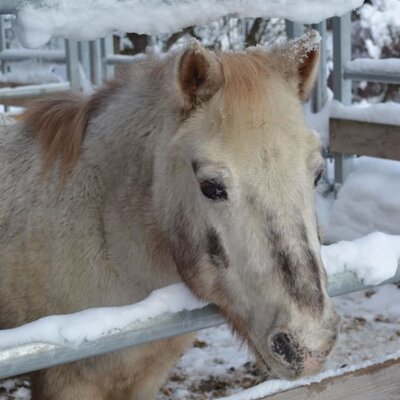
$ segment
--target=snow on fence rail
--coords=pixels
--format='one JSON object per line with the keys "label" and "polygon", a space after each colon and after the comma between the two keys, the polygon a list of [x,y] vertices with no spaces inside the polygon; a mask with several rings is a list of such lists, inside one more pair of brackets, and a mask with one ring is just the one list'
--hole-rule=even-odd
{"label": "snow on fence rail", "polygon": [[71,86],[69,82],[60,82],[58,83],[52,83],[33,85],[27,85],[10,88],[4,88],[0,89],[0,101],[12,98],[13,99],[27,98],[65,91],[71,90]]}
{"label": "snow on fence rail", "polygon": [[204,0],[200,2],[196,0],[149,0],[145,2],[141,0],[104,0],[97,2],[94,8],[92,0],[70,0],[66,1],[46,0],[2,0],[0,4],[0,13],[15,13],[17,16],[15,24],[19,38],[25,47],[38,47],[44,44],[52,37],[66,37],[79,40],[91,40],[105,36],[115,30],[145,34],[173,33],[187,26],[203,24],[210,22],[227,15],[232,14],[242,17],[278,17],[305,23],[316,23],[334,15],[342,15],[349,11],[362,5],[363,0],[338,0],[330,2],[322,2],[318,0],[254,0],[250,2],[239,0]]}
{"label": "snow on fence rail", "polygon": [[390,58],[386,59],[356,59],[346,63],[343,74],[344,79],[358,80],[359,81],[363,80],[377,82],[396,84],[400,84],[400,58]]}
{"label": "snow on fence rail", "polygon": [[[0,331],[0,379],[101,354],[147,343],[222,324],[224,320],[214,305],[207,305],[195,298],[183,284],[177,284],[153,292],[149,297],[138,303],[122,307],[95,308],[68,315],[46,317],[14,329]],[[331,297],[368,288],[377,285],[400,281],[400,270],[398,263],[400,256],[400,237],[375,233],[351,242],[340,242],[333,245],[323,247],[322,255],[329,275],[328,284],[328,292]]]}
{"label": "snow on fence rail", "polygon": [[65,52],[62,50],[42,50],[20,49],[4,49],[0,54],[0,61],[11,62],[16,62],[33,59],[33,58],[60,63],[65,63],[66,61]]}

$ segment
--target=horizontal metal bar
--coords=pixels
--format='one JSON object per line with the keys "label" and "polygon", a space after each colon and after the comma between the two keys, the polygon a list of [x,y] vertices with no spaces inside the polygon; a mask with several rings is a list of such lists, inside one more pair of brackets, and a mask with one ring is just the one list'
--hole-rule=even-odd
{"label": "horizontal metal bar", "polygon": [[105,336],[95,341],[85,341],[77,346],[66,345],[62,346],[46,343],[36,343],[23,345],[9,349],[0,350],[0,378],[5,378],[81,359],[151,342],[219,325],[224,323],[224,319],[218,312],[217,308],[211,304],[201,309],[190,311],[183,311],[177,314],[167,315],[134,325],[123,331]]}
{"label": "horizontal metal bar", "polygon": [[108,55],[105,60],[106,64],[106,65],[127,64],[133,63],[144,59],[146,55],[143,53],[139,53],[141,54],[133,55],[123,55],[119,54],[115,55]]}
{"label": "horizontal metal bar", "polygon": [[17,0],[0,0],[0,14],[14,14],[16,13],[18,4]]}
{"label": "horizontal metal bar", "polygon": [[[0,348],[0,378],[5,378],[94,356],[167,338],[219,325],[225,322],[215,305],[209,305],[203,308],[192,311],[183,311],[176,314],[170,314],[144,322],[133,324],[122,331],[107,335],[93,341],[85,341],[77,345],[66,344],[62,345],[47,343],[29,343],[11,348]],[[330,296],[336,296],[373,287],[362,283],[353,272],[348,271],[329,277],[328,291]],[[400,281],[400,267],[395,276],[380,285]]]}
{"label": "horizontal metal bar", "polygon": [[387,284],[400,282],[400,264],[396,273],[393,277],[382,282],[376,285],[367,285],[361,280],[357,277],[355,273],[348,270],[341,273],[329,276],[328,281],[328,293],[330,297],[334,297],[363,290],[370,289],[374,287],[382,286]]}
{"label": "horizontal metal bar", "polygon": [[48,50],[14,49],[8,49],[0,52],[0,61],[11,62],[18,62],[26,60],[34,59],[38,59],[60,63],[65,63],[66,59],[65,52],[61,50]]}
{"label": "horizontal metal bar", "polygon": [[385,73],[367,72],[356,72],[344,70],[344,79],[347,79],[357,81],[364,81],[384,83],[395,84],[400,84],[400,75],[390,74]]}
{"label": "horizontal metal bar", "polygon": [[[381,59],[377,60],[367,59],[355,59],[345,65],[343,75],[344,79],[348,79],[358,81],[367,80],[365,81],[395,84],[400,84],[400,59]],[[391,64],[390,68],[387,67]]]}
{"label": "horizontal metal bar", "polygon": [[4,88],[0,89],[0,103],[2,100],[11,99],[35,97],[47,94],[58,92],[66,91],[70,90],[70,82],[61,82],[59,83],[53,83],[34,85],[30,85],[20,86],[12,88]]}

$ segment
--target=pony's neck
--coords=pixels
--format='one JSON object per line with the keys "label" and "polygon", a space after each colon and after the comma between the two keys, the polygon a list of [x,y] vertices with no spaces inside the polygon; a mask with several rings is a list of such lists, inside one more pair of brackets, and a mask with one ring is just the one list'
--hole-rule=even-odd
{"label": "pony's neck", "polygon": [[155,183],[154,168],[155,158],[159,149],[165,149],[165,144],[175,128],[178,122],[174,114],[168,115],[166,110],[159,107],[159,94],[138,92],[138,87],[131,87],[116,94],[104,113],[100,114],[90,125],[88,131],[88,141],[97,143],[92,147],[102,152],[101,158],[106,160],[100,164],[106,166],[102,171],[105,189],[104,230],[111,265],[117,270],[121,285],[127,286],[128,298],[121,300],[125,302],[136,301],[146,296],[153,290],[180,281],[176,268],[165,239],[156,223],[153,204],[153,187]]}

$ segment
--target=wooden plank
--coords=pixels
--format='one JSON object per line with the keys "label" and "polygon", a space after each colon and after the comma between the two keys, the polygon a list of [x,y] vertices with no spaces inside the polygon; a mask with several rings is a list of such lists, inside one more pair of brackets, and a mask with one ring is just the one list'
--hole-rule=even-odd
{"label": "wooden plank", "polygon": [[332,118],[330,120],[330,139],[329,146],[331,152],[362,155],[389,159],[400,160],[400,126],[365,122]]}
{"label": "wooden plank", "polygon": [[321,382],[283,392],[264,398],[263,400],[400,400],[400,359],[396,360],[391,360],[339,376],[326,379]]}

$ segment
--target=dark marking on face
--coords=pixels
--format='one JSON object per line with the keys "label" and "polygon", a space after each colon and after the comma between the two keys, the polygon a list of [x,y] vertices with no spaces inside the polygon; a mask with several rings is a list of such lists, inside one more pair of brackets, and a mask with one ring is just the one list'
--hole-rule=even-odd
{"label": "dark marking on face", "polygon": [[291,335],[283,332],[281,332],[274,335],[271,345],[271,350],[280,358],[287,364],[289,365],[291,370],[295,371],[296,374],[300,374],[304,368],[304,351],[293,338]]}
{"label": "dark marking on face", "polygon": [[196,174],[199,168],[199,162],[195,160],[193,161],[192,162],[192,168],[195,174]]}
{"label": "dark marking on face", "polygon": [[321,285],[321,277],[317,258],[310,248],[304,224],[299,223],[296,230],[298,245],[301,249],[299,254],[293,254],[289,249],[281,233],[274,227],[273,220],[268,227],[268,234],[270,238],[272,249],[272,254],[283,281],[288,290],[290,295],[298,302],[300,306],[307,306],[317,310],[322,311],[324,304],[324,298]]}
{"label": "dark marking on face", "polygon": [[[197,233],[191,225],[189,216],[186,216],[182,208],[178,208],[174,216],[174,228],[168,232],[167,237],[171,253],[179,274],[186,285],[200,298],[206,300],[219,306],[223,306],[226,300],[222,290],[217,279],[219,273],[212,264],[206,261],[209,257],[207,250],[206,233],[202,235]],[[213,260],[219,260],[216,256]]]}
{"label": "dark marking on face", "polygon": [[208,230],[206,240],[207,253],[208,253],[213,264],[218,267],[228,268],[229,264],[229,261],[224,248],[222,244],[219,236],[215,229],[212,228]]}
{"label": "dark marking on face", "polygon": [[188,224],[181,209],[176,213],[173,233],[168,236],[171,243],[172,256],[177,266],[178,271],[185,283],[190,287],[193,279],[196,275],[196,269],[198,269],[199,261],[201,257],[201,246],[197,244],[188,228]]}

